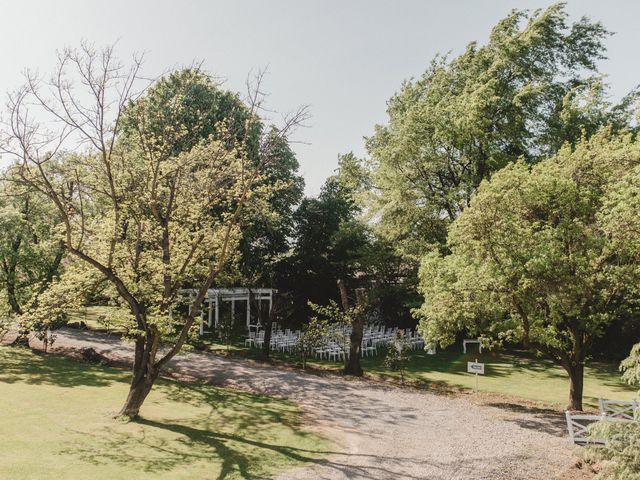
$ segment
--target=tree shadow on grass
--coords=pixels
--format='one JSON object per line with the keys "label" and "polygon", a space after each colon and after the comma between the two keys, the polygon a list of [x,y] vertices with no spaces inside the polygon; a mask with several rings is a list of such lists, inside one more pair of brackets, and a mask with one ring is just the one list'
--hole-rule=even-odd
{"label": "tree shadow on grass", "polygon": [[0,382],[9,384],[18,383],[41,385],[53,385],[63,387],[92,386],[96,387],[109,385],[115,382],[127,382],[127,375],[115,369],[92,365],[53,354],[45,354],[20,347],[0,346]]}
{"label": "tree shadow on grass", "polygon": [[[153,475],[171,472],[176,469],[184,469],[193,462],[206,462],[207,473],[217,480],[232,478],[253,479],[272,478],[273,473],[304,466],[303,474],[294,478],[334,478],[332,472],[338,473],[338,478],[359,478],[372,480],[401,478],[411,480],[423,480],[425,471],[434,472],[433,479],[467,478],[481,470],[490,475],[485,478],[496,478],[504,466],[526,461],[527,457],[523,455],[512,458],[496,455],[495,463],[484,458],[459,458],[442,461],[424,458],[410,458],[342,452],[319,448],[306,448],[258,438],[251,434],[217,431],[210,425],[159,421],[141,418],[137,423],[147,430],[137,438],[108,428],[103,435],[96,435],[60,453],[75,456],[94,465],[119,464],[131,471],[144,472]],[[173,435],[173,440],[161,439],[153,431]],[[322,476],[317,475],[314,466],[322,468]]]}
{"label": "tree shadow on grass", "polygon": [[[425,477],[419,473],[422,467],[445,471],[449,468],[458,472],[461,466],[420,459],[349,453],[317,448],[307,448],[260,439],[253,435],[215,431],[213,426],[201,421],[197,424],[158,421],[142,418],[137,423],[147,429],[142,434],[134,437],[111,428],[105,429],[102,435],[93,434],[87,439],[59,453],[66,455],[72,455],[94,465],[120,464],[129,470],[154,474],[165,473],[202,461],[207,463],[207,471],[218,480],[230,478],[257,479],[270,478],[276,472],[303,466],[311,467],[316,466],[340,473],[340,477],[371,479],[369,480],[404,478],[410,480],[420,480]],[[169,441],[153,434],[156,429],[162,434],[168,432],[175,437]],[[314,470],[305,470],[306,478],[315,478]],[[364,466],[352,461],[356,457],[366,460]],[[407,470],[409,465],[414,473]],[[472,471],[472,466],[465,467]]]}

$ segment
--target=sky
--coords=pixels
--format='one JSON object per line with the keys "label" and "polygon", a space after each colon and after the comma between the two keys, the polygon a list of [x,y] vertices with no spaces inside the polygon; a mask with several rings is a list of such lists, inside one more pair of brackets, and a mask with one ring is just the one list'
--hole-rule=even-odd
{"label": "sky", "polygon": [[[146,52],[145,72],[152,76],[176,67],[202,62],[205,69],[224,81],[224,87],[243,92],[247,76],[256,69],[269,68],[263,87],[269,94],[266,104],[274,112],[289,113],[302,105],[309,105],[311,114],[308,126],[296,132],[294,146],[310,196],[317,194],[324,180],[337,169],[337,155],[351,151],[365,156],[364,137],[371,135],[375,125],[386,123],[386,102],[406,79],[418,77],[437,53],[461,53],[470,41],[485,42],[493,25],[513,9],[535,9],[550,5],[553,1],[451,0],[237,0],[218,1],[108,0],[2,1],[3,22],[0,46],[0,95],[19,86],[26,67],[45,74],[53,69],[57,49],[78,45],[83,39],[100,46],[117,42],[117,53],[125,60],[134,52]],[[608,58],[601,63],[600,70],[607,75],[614,97],[620,97],[640,82],[640,63],[636,60],[639,37],[640,2],[633,0],[569,0],[567,9],[574,21],[584,15],[599,21],[616,34],[607,40]]]}

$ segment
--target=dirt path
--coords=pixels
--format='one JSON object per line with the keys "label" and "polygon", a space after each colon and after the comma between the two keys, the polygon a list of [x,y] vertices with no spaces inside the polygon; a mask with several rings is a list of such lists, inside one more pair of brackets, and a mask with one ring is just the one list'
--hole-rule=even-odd
{"label": "dirt path", "polygon": [[[337,377],[322,377],[292,370],[275,368],[203,353],[191,353],[175,358],[168,367],[175,373],[217,384],[295,400],[314,424],[335,442],[335,454],[318,465],[281,475],[281,480],[306,479],[352,479],[509,480],[571,478],[567,473],[574,462],[565,434],[563,415],[504,403],[478,406],[465,397],[450,397],[426,392],[375,385],[368,382],[350,381]],[[128,362],[132,357],[132,347],[116,338],[86,331],[60,330],[55,348],[80,348],[89,347],[114,360]]]}

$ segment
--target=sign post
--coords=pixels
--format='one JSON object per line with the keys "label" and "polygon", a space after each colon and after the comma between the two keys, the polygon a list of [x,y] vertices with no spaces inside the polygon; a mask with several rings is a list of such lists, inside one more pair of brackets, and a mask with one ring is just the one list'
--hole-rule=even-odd
{"label": "sign post", "polygon": [[472,373],[475,374],[476,380],[476,386],[475,390],[477,394],[478,390],[478,375],[484,375],[484,365],[483,363],[479,363],[477,359],[476,358],[475,362],[468,362],[467,367],[467,369],[468,373]]}

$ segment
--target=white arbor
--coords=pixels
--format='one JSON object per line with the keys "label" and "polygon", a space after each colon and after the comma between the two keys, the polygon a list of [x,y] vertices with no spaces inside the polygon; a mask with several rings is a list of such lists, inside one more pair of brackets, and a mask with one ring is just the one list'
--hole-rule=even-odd
{"label": "white arbor", "polygon": [[[257,330],[260,325],[251,323],[251,302],[256,301],[260,309],[263,301],[265,301],[269,303],[269,311],[271,311],[273,303],[273,295],[277,293],[277,289],[265,288],[258,288],[254,289],[242,287],[237,288],[223,288],[209,289],[204,301],[208,308],[203,308],[200,321],[200,335],[204,334],[205,321],[210,329],[213,326],[218,327],[220,315],[220,306],[222,302],[231,302],[231,318],[235,318],[235,310],[236,302],[246,302],[246,325],[249,332],[253,329]],[[196,297],[197,291],[192,289],[185,289],[181,292],[191,300]]]}

